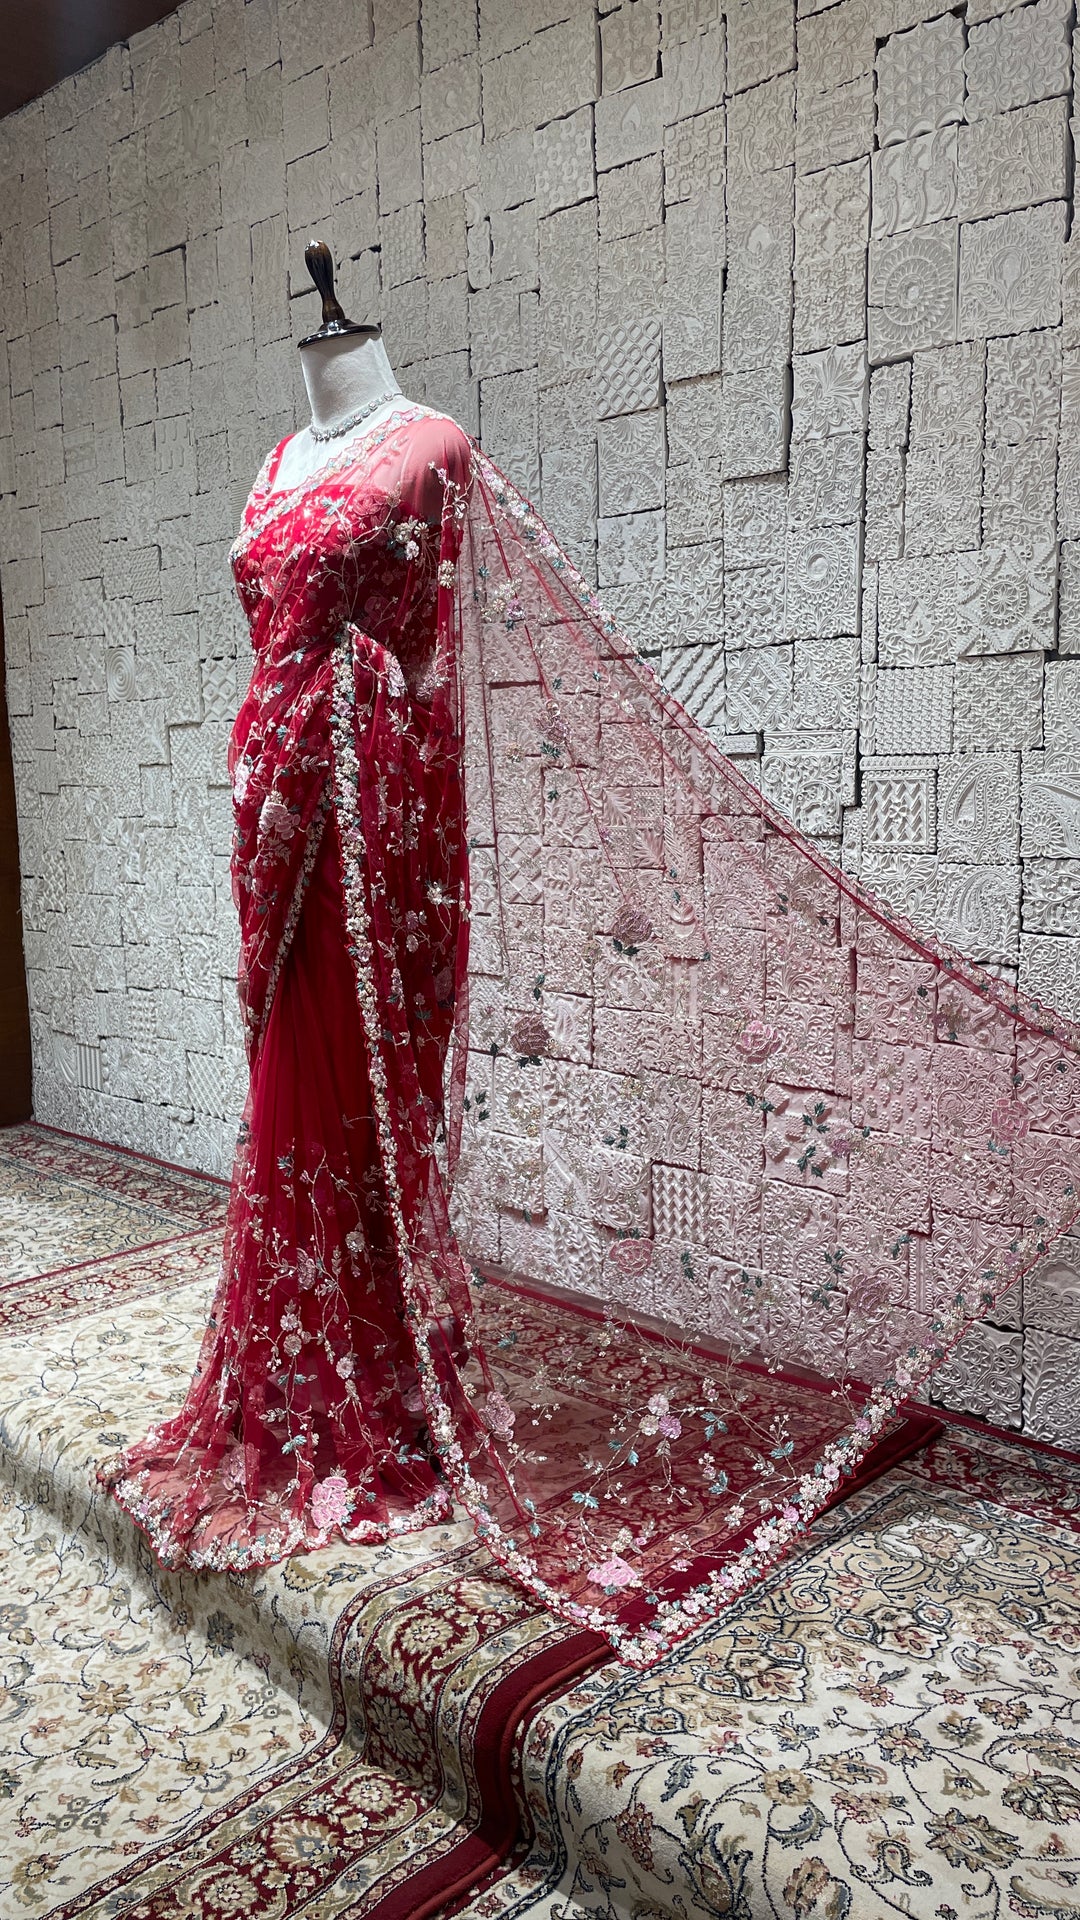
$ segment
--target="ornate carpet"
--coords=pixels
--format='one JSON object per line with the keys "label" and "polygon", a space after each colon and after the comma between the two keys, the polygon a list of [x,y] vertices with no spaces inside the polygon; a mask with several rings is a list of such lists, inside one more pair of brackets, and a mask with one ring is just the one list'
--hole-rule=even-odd
{"label": "ornate carpet", "polygon": [[93,1480],[93,1464],[181,1396],[217,1260],[221,1188],[31,1127],[0,1135],[8,1276],[0,1301],[0,1915],[171,1920],[259,1915],[392,1920],[455,1912],[482,1920],[697,1920],[885,1920],[1057,1920],[1080,1916],[1080,1467],[982,1434],[952,1432],[846,1499],[775,1574],[645,1676],[597,1660],[603,1649],[551,1619],[497,1575],[465,1524],[440,1526],[380,1549],[332,1549],[247,1578],[166,1575]]}
{"label": "ornate carpet", "polygon": [[605,1666],[539,1710],[523,1744],[524,1786],[535,1839],[528,1859],[459,1909],[473,1920],[697,1920],[880,1920],[901,1914],[919,1920],[1076,1920],[1080,1906],[1080,1468],[1014,1445],[954,1431],[817,1521],[809,1545],[708,1630],[643,1676]]}
{"label": "ornate carpet", "polygon": [[[15,1229],[2,1235],[9,1279],[0,1294],[0,1915],[149,1916],[343,1915],[412,1920],[476,1884],[516,1842],[520,1816],[510,1783],[510,1742],[532,1702],[597,1659],[601,1643],[565,1628],[501,1578],[465,1523],[432,1528],[382,1548],[332,1548],[246,1578],[167,1575],[93,1479],[95,1463],[177,1402],[189,1378],[217,1255],[223,1194],[220,1187],[30,1126],[0,1134],[0,1160]],[[44,1265],[73,1252],[76,1264],[34,1272],[36,1244]]]}

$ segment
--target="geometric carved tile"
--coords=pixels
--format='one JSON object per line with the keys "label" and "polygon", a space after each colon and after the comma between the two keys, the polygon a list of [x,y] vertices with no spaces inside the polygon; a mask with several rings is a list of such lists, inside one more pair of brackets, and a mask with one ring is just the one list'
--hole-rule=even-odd
{"label": "geometric carved tile", "polygon": [[933,852],[935,844],[935,761],[904,757],[893,760],[876,756],[863,760],[861,776],[861,812],[863,844],[869,847],[925,853]]}
{"label": "geometric carved tile", "polygon": [[1057,566],[1057,552],[1055,543],[1048,541],[1035,550],[1021,551],[1014,546],[988,547],[977,553],[962,553],[957,556],[957,624],[960,658],[1017,653],[1053,646]]}
{"label": "geometric carved tile", "polygon": [[877,55],[877,137],[881,148],[957,122],[964,118],[964,36],[960,19],[947,15],[935,22],[891,35]]}
{"label": "geometric carved tile", "polygon": [[652,1216],[654,1237],[661,1242],[703,1245],[707,1241],[706,1224],[709,1200],[709,1176],[678,1167],[654,1163],[652,1167]]}

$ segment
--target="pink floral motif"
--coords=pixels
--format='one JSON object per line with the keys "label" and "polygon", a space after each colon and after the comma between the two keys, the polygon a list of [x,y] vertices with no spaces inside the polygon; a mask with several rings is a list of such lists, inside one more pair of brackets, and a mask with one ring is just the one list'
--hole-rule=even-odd
{"label": "pink floral motif", "polygon": [[682,1421],[670,1411],[670,1402],[665,1394],[654,1394],[648,1402],[648,1411],[642,1418],[640,1424],[641,1431],[650,1436],[658,1432],[667,1439],[677,1439],[682,1431]]}
{"label": "pink floral motif", "polygon": [[783,1037],[779,1028],[755,1017],[748,1020],[741,1032],[735,1038],[734,1045],[747,1059],[754,1062],[763,1061],[781,1045]]}
{"label": "pink floral motif", "polygon": [[492,1390],[487,1396],[484,1406],[484,1419],[492,1433],[504,1439],[511,1437],[515,1423],[516,1415],[505,1396],[499,1390]]}
{"label": "pink floral motif", "polygon": [[550,1044],[550,1036],[542,1017],[537,1013],[526,1013],[519,1017],[510,1032],[510,1045],[515,1053],[527,1059],[544,1055]]}
{"label": "pink floral motif", "polygon": [[314,1524],[322,1532],[334,1526],[343,1524],[350,1516],[354,1503],[346,1480],[342,1474],[332,1474],[314,1486],[311,1496],[311,1513]]}
{"label": "pink floral motif", "polygon": [[638,946],[646,942],[651,938],[653,931],[652,922],[642,908],[627,903],[619,908],[612,923],[613,938],[622,946]]}
{"label": "pink floral motif", "polygon": [[617,1270],[628,1279],[641,1279],[648,1269],[653,1253],[653,1240],[637,1237],[628,1237],[614,1242],[610,1251],[610,1260]]}
{"label": "pink floral motif", "polygon": [[622,1589],[640,1584],[640,1577],[623,1557],[613,1553],[607,1560],[590,1568],[587,1576],[590,1582],[604,1588]]}
{"label": "pink floral motif", "polygon": [[1030,1118],[1026,1109],[1018,1099],[1002,1096],[990,1110],[991,1141],[1000,1150],[1007,1150],[1026,1136],[1030,1128]]}
{"label": "pink floral motif", "polygon": [[266,796],[260,811],[258,825],[259,838],[265,843],[270,851],[287,846],[297,831],[297,820],[279,794],[272,792]]}

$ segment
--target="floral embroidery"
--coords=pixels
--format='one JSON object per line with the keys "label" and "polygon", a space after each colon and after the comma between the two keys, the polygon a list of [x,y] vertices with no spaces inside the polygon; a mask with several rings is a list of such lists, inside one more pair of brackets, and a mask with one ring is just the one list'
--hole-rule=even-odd
{"label": "floral embroidery", "polygon": [[[460,1501],[495,1560],[568,1620],[606,1632],[625,1659],[646,1665],[757,1581],[895,1424],[898,1407],[973,1321],[1075,1218],[1080,1059],[1075,1029],[893,917],[803,838],[691,723],[521,497],[445,418],[417,407],[332,460],[303,487],[275,495],[270,461],[233,553],[237,585],[251,625],[256,668],[231,741],[241,996],[252,1068],[217,1299],[188,1401],[178,1417],[125,1454],[116,1489],[170,1563],[222,1568],[261,1564],[325,1539],[376,1540],[429,1523]],[[878,1817],[855,1782],[850,1819]]]}

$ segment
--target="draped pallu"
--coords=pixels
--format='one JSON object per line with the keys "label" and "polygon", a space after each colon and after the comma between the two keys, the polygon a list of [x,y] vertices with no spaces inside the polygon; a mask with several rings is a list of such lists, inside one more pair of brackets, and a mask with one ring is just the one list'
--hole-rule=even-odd
{"label": "draped pallu", "polygon": [[896,917],[794,829],[665,690],[521,496],[448,418],[417,406],[342,451],[300,489],[275,491],[276,448],[250,495],[232,562],[254,645],[254,675],[230,741],[241,998],[252,1078],[239,1137],[220,1281],[192,1387],[180,1412],[127,1451],[112,1472],[115,1492],[166,1563],[241,1570],[328,1542],[381,1540],[466,1509],[498,1562],[569,1621],[605,1632],[622,1657],[641,1665],[710,1618],[777,1557],[895,1427],[897,1406],[1075,1218],[1080,1105],[1079,1029]]}

